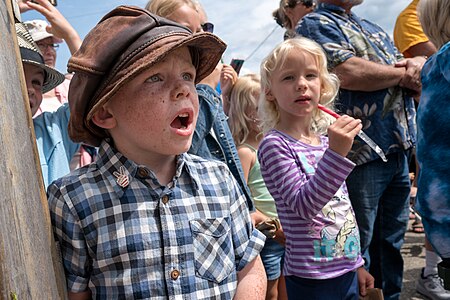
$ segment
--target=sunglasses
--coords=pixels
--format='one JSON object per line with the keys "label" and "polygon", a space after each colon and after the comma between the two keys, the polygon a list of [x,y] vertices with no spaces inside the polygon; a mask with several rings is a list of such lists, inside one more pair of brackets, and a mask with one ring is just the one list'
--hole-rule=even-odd
{"label": "sunglasses", "polygon": [[208,32],[213,33],[214,29],[214,24],[210,23],[211,22],[207,22],[201,25],[202,29],[204,32]]}
{"label": "sunglasses", "polygon": [[285,7],[295,8],[294,7],[299,4],[303,4],[304,6],[308,8],[313,6],[314,4],[313,0],[298,0],[296,1],[291,1],[287,2],[287,3]]}

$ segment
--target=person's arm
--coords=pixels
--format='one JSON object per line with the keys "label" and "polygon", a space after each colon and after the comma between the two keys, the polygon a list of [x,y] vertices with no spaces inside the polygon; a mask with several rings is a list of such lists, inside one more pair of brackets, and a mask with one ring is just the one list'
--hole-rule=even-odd
{"label": "person's arm", "polygon": [[267,283],[267,279],[265,271],[260,256],[257,256],[254,260],[247,264],[242,270],[237,273],[238,282],[237,285],[236,293],[233,299],[236,300],[250,300],[248,299],[260,300],[258,299],[264,300],[266,295]]}
{"label": "person's arm", "polygon": [[78,50],[81,45],[82,41],[80,37],[77,32],[59,11],[57,8],[50,4],[50,2],[46,0],[34,0],[38,3],[33,3],[29,1],[25,3],[28,7],[37,11],[40,13],[47,19],[51,26],[47,30],[55,36],[59,38],[64,39],[68,46],[72,55]]}
{"label": "person's arm", "polygon": [[84,292],[77,293],[69,292],[68,295],[68,299],[71,300],[88,300],[92,299],[90,291],[86,291]]}
{"label": "person's arm", "polygon": [[365,59],[354,56],[335,67],[334,71],[338,76],[341,81],[341,88],[349,90],[365,91],[369,92],[396,86],[402,79],[405,73],[405,68],[399,68],[389,65],[385,65],[369,61]]}
{"label": "person's arm", "polygon": [[238,155],[241,162],[242,167],[244,174],[244,178],[247,183],[248,181],[248,177],[251,169],[255,163],[256,159],[256,155],[254,151],[253,150],[245,146],[243,146],[238,148]]}
{"label": "person's arm", "polygon": [[425,42],[419,43],[409,48],[407,51],[412,57],[419,56],[424,56],[429,57],[434,54],[437,50],[433,43],[429,41]]}
{"label": "person's arm", "polygon": [[213,89],[217,89],[216,88],[220,80],[220,78],[222,67],[222,63],[219,62],[216,66],[212,73],[199,82],[199,84],[204,84],[209,86]]}

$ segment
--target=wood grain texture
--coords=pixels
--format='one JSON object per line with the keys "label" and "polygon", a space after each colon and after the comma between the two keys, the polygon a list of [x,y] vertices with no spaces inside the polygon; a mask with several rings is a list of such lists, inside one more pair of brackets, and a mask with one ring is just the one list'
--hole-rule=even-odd
{"label": "wood grain texture", "polygon": [[0,299],[13,299],[15,294],[20,299],[58,299],[65,298],[64,279],[60,272],[61,267],[56,255],[51,228],[46,196],[43,185],[33,127],[23,75],[23,71],[15,35],[14,22],[11,0],[0,0],[0,77],[0,213]]}

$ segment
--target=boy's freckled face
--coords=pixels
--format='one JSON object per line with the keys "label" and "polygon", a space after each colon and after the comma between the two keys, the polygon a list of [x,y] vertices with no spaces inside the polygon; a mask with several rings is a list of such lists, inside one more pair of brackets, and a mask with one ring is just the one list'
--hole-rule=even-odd
{"label": "boy's freckled face", "polygon": [[193,65],[190,53],[186,46],[172,52],[163,60],[144,71],[119,90],[105,106],[116,122],[114,128],[108,129],[118,150],[139,162],[139,157],[145,157],[150,155],[154,158],[160,156],[171,156],[186,152],[190,147],[199,109],[198,97],[195,86],[196,69]]}
{"label": "boy's freckled face", "polygon": [[32,117],[37,111],[42,101],[42,89],[45,77],[43,69],[33,65],[25,63],[23,63],[24,72],[27,90],[28,95],[30,104],[31,113]]}

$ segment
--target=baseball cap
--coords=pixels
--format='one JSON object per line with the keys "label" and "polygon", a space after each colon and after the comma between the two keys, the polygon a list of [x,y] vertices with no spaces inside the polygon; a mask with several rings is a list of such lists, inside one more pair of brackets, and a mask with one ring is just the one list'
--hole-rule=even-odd
{"label": "baseball cap", "polygon": [[61,43],[64,41],[60,38],[56,37],[52,34],[48,32],[46,28],[50,25],[44,20],[32,20],[30,21],[25,21],[24,23],[28,30],[33,40],[37,42],[49,37],[53,37],[54,41],[54,43]]}

